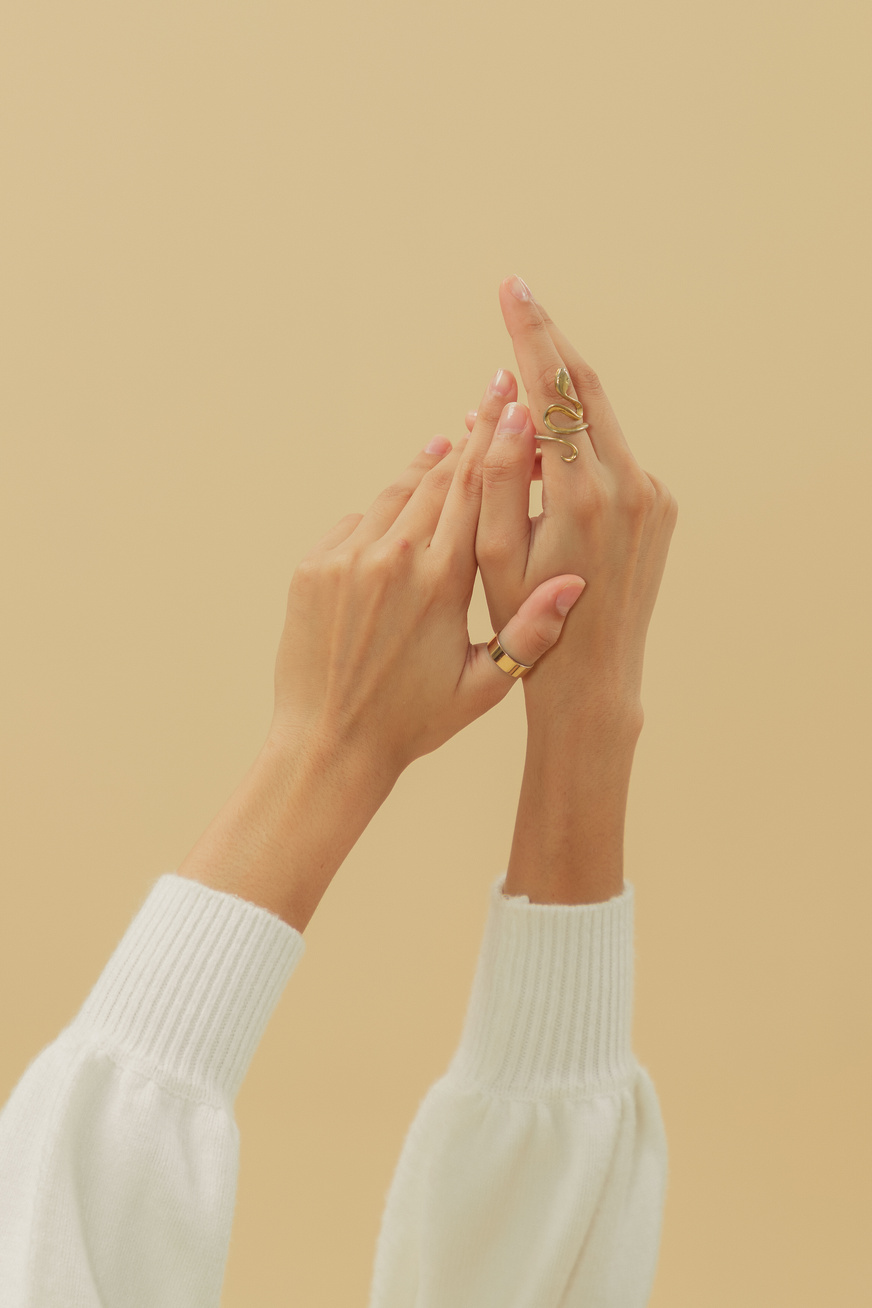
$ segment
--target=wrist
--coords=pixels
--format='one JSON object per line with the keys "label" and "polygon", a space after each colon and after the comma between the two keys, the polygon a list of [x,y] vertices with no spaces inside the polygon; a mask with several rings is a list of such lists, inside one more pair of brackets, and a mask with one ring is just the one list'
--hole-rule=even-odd
{"label": "wrist", "polygon": [[[638,739],[644,725],[644,709],[638,693],[614,680],[601,679],[596,685],[574,686],[550,677],[525,687],[525,705],[529,743],[539,740],[572,742],[583,736],[589,740],[598,739],[605,743],[621,744]],[[531,678],[531,673],[523,678],[524,684]]]}
{"label": "wrist", "polygon": [[640,731],[645,721],[641,698],[642,660],[638,653],[624,647],[616,640],[599,656],[595,648],[581,648],[561,638],[523,678],[528,725],[542,720],[550,723],[608,719],[615,723],[623,723],[627,729]]}
{"label": "wrist", "polygon": [[623,886],[623,853],[625,818],[635,749],[641,729],[640,708],[618,695],[544,699],[537,695],[528,705],[528,730],[525,768],[505,888],[507,894],[527,893],[533,903],[571,904],[601,902],[621,893]]}
{"label": "wrist", "polygon": [[178,873],[263,906],[302,933],[339,867],[397,780],[371,766],[362,753],[333,747],[324,739],[271,731],[247,774],[179,867]]}

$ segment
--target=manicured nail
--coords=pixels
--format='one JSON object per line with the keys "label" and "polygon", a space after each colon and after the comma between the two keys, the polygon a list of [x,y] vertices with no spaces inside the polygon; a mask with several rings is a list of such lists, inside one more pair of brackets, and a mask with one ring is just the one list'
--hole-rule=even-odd
{"label": "manicured nail", "polygon": [[424,452],[436,454],[445,454],[451,447],[451,442],[441,435],[436,435],[430,442]]}
{"label": "manicured nail", "polygon": [[562,589],[558,594],[555,601],[555,606],[557,610],[561,615],[565,616],[580,596],[585,587],[585,582],[575,583]]}
{"label": "manicured nail", "polygon": [[503,369],[499,369],[490,382],[489,389],[493,394],[502,395],[506,395],[510,392],[512,383],[509,373]]}
{"label": "manicured nail", "polygon": [[519,434],[526,426],[527,416],[525,407],[518,403],[511,403],[504,408],[496,430],[496,435],[512,435]]}
{"label": "manicured nail", "polygon": [[509,284],[509,288],[512,294],[518,299],[523,301],[532,299],[532,293],[526,283],[518,275],[513,275]]}

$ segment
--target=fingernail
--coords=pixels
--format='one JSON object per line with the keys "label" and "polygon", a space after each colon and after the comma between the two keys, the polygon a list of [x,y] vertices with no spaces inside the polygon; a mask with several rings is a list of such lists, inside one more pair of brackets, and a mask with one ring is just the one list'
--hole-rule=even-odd
{"label": "fingernail", "polygon": [[445,454],[451,447],[451,442],[441,435],[436,435],[430,442],[424,451],[428,453]]}
{"label": "fingernail", "polygon": [[509,286],[510,291],[518,299],[523,301],[532,299],[532,293],[526,283],[518,275],[513,275],[510,281]]}
{"label": "fingernail", "polygon": [[514,402],[505,407],[500,418],[496,431],[497,435],[519,434],[526,426],[527,415],[524,405]]}
{"label": "fingernail", "polygon": [[503,369],[499,369],[491,380],[489,387],[491,393],[502,395],[507,395],[511,389],[511,379],[507,371]]}
{"label": "fingernail", "polygon": [[565,616],[580,596],[585,587],[585,582],[571,584],[563,589],[558,593],[555,602],[555,607],[560,614]]}

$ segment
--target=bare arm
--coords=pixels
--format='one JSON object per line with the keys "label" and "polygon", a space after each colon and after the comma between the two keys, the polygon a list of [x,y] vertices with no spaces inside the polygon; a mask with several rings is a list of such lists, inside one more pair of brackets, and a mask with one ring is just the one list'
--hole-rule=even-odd
{"label": "bare arm", "polygon": [[[276,663],[274,715],[268,738],[248,773],[178,869],[179,874],[265,907],[302,933],[344,859],[410,762],[435,748],[506,696],[515,681],[493,663],[485,644],[470,645],[466,620],[476,572],[474,545],[481,495],[481,462],[504,406],[504,394],[493,384],[486,390],[472,436],[453,450],[436,438],[365,513],[345,516],[300,563],[290,584],[286,620]],[[577,577],[552,574],[517,606],[506,629],[518,659],[531,663],[556,641],[566,617],[554,602]]]}
{"label": "bare arm", "polygon": [[263,906],[302,933],[342,863],[395,783],[387,774],[380,776],[351,750],[329,750],[300,738],[295,748],[268,739],[243,780],[177,869],[178,874]]}
{"label": "bare arm", "polygon": [[641,727],[638,714],[608,705],[587,706],[584,712],[568,714],[557,704],[551,712],[535,711],[530,715],[526,760],[507,875],[504,890],[508,895],[527,894],[533,903],[582,904],[604,901],[622,893],[623,886],[623,854],[625,815],[634,753]]}

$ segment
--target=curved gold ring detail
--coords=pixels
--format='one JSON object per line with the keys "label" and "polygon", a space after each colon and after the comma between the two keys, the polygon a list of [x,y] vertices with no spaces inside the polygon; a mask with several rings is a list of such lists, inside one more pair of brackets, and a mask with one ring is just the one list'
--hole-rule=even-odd
{"label": "curved gold ring detail", "polygon": [[[565,366],[561,365],[556,374],[556,388],[567,404],[555,403],[548,406],[543,417],[544,425],[556,435],[547,436],[537,433],[537,441],[552,440],[567,446],[573,453],[560,455],[563,462],[574,462],[578,455],[578,447],[564,439],[565,435],[578,433],[588,428],[589,424],[583,420],[583,408],[580,402],[569,394],[570,378]],[[574,420],[574,426],[556,426],[550,419],[550,414],[558,412]]]}

